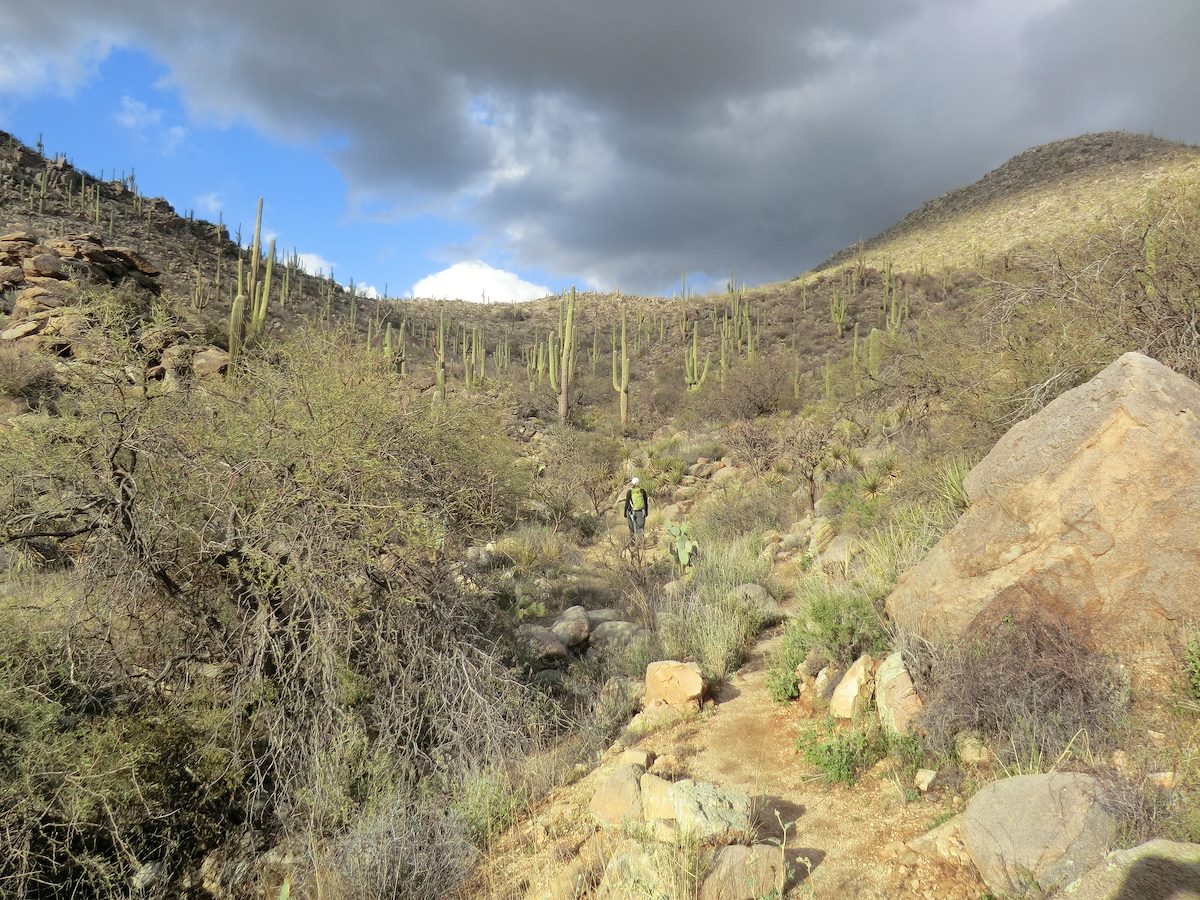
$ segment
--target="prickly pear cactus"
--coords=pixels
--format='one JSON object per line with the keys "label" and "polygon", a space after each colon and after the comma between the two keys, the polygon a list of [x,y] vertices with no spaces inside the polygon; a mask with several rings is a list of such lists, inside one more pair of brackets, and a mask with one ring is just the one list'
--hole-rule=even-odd
{"label": "prickly pear cactus", "polygon": [[675,524],[668,522],[666,526],[668,534],[673,538],[669,548],[672,558],[685,570],[690,567],[698,552],[698,543],[690,536],[687,526],[683,524]]}

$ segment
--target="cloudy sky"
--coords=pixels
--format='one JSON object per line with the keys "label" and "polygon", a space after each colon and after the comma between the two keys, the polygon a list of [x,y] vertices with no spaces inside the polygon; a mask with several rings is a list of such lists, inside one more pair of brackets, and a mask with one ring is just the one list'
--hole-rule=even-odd
{"label": "cloudy sky", "polygon": [[1200,143],[1200,0],[741,0],[507,0],[342,0],[337,4],[278,0],[105,0],[57,0],[52,4],[0,4],[0,127],[97,172],[136,170],[143,190],[232,226],[250,221],[257,196],[266,196],[266,227],[316,266],[393,296],[411,292],[504,300],[569,285],[669,293],[686,271],[692,284],[721,283],[731,267],[750,284],[793,276],[850,242],[873,235],[924,201],[970,181],[1031,145],[1091,131],[1126,129]]}

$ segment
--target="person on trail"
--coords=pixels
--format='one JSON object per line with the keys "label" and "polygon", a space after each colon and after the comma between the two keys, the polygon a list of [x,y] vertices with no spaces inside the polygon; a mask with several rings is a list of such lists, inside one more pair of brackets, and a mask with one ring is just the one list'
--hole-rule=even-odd
{"label": "person on trail", "polygon": [[640,485],[638,477],[632,477],[630,487],[624,498],[624,514],[630,530],[631,537],[644,538],[645,523],[649,505],[648,495],[645,489]]}

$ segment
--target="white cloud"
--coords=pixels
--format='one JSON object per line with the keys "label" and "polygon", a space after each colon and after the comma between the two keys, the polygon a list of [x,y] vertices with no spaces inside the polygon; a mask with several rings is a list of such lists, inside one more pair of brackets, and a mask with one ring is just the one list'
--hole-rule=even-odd
{"label": "white cloud", "polygon": [[315,253],[306,253],[302,252],[297,254],[301,266],[305,272],[314,275],[329,275],[335,270],[335,264],[329,260]]}
{"label": "white cloud", "polygon": [[503,302],[533,300],[549,295],[551,289],[521,279],[517,274],[493,267],[478,260],[457,263],[442,271],[429,275],[413,285],[410,292],[413,297],[443,299],[459,299],[472,302]]}
{"label": "white cloud", "polygon": [[189,133],[187,128],[183,126],[178,125],[167,128],[162,135],[163,143],[163,151],[166,153],[171,153],[178,149],[186,139]]}
{"label": "white cloud", "polygon": [[145,103],[132,97],[126,95],[121,97],[120,108],[115,114],[116,121],[123,126],[135,130],[143,130],[161,125],[162,121],[162,111],[151,107]]}
{"label": "white cloud", "polygon": [[196,200],[196,208],[204,215],[210,217],[215,217],[223,210],[223,202],[221,197],[215,192],[210,192],[199,196]]}

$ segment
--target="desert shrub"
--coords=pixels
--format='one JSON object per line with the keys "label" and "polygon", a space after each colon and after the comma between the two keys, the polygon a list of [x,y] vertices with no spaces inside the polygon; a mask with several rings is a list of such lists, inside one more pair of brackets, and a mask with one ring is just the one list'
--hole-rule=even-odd
{"label": "desert shrub", "polygon": [[[72,557],[85,585],[69,639],[71,659],[99,659],[106,677],[104,694],[122,698],[122,730],[95,716],[72,719],[80,749],[56,762],[58,778],[85,784],[97,742],[150,749],[127,802],[162,795],[155,828],[190,830],[189,817],[210,809],[227,835],[246,829],[260,847],[286,838],[308,848],[314,838],[353,834],[370,807],[520,754],[546,732],[545,706],[508,669],[491,607],[483,597],[461,590],[444,560],[450,552],[513,521],[523,489],[512,465],[513,450],[479,400],[435,407],[398,391],[397,381],[363,353],[335,338],[300,337],[209,390],[156,395],[98,369],[57,403],[59,414],[1,436],[0,473],[8,487],[0,504],[0,535],[21,547],[47,540]],[[136,860],[161,858],[154,849],[133,855],[138,825],[109,820],[91,846],[89,869],[127,879]],[[18,782],[28,815],[6,836],[17,845],[39,845],[46,839],[38,823],[57,814],[30,781]],[[152,743],[174,733],[189,747],[196,731],[219,758],[219,767],[177,765],[186,753]],[[103,895],[44,866],[27,875],[81,894]],[[167,857],[179,867],[211,844],[196,839]],[[33,688],[48,695],[58,677],[48,668],[34,674]],[[163,726],[162,697],[168,697],[182,724]],[[221,674],[197,678],[200,665]]]}
{"label": "desert shrub", "polygon": [[[219,734],[229,715],[198,690],[187,698],[133,697],[119,688],[122,673],[116,658],[74,645],[67,636],[40,628],[35,633],[21,617],[9,614],[0,623],[0,832],[6,851],[0,855],[0,894],[13,897],[124,896],[136,860],[162,862],[167,877],[178,875],[180,863],[197,843],[214,842],[225,825],[225,807],[236,795],[238,774],[227,767],[229,744],[211,738],[211,728]],[[120,840],[120,852],[114,852],[113,841]]]}
{"label": "desert shrub", "polygon": [[485,848],[493,837],[509,827],[516,819],[525,804],[524,788],[506,769],[492,769],[470,773],[462,777],[451,793],[450,811],[463,823],[473,843],[478,847]]}
{"label": "desert shrub", "polygon": [[1185,680],[1185,689],[1192,700],[1200,701],[1200,630],[1193,629],[1189,634],[1184,647],[1183,656],[1183,661]]}
{"label": "desert shrub", "polygon": [[317,846],[311,859],[306,859],[294,883],[321,883],[325,896],[349,898],[367,896],[396,900],[431,900],[452,896],[473,868],[477,858],[469,830],[458,813],[450,809],[443,798],[426,793],[404,792],[390,794],[369,804],[351,826],[327,838]]}
{"label": "desert shrub", "polygon": [[785,482],[759,480],[732,485],[720,495],[711,498],[696,510],[692,517],[691,529],[703,547],[720,541],[737,539],[747,535],[772,529],[786,529],[794,519],[795,504]]}
{"label": "desert shrub", "polygon": [[737,458],[757,473],[761,473],[771,468],[783,455],[785,444],[779,430],[772,422],[762,419],[756,419],[745,421],[737,421],[726,428],[724,433],[726,443]]}
{"label": "desert shrub", "polygon": [[24,401],[34,408],[38,408],[54,398],[60,392],[55,378],[53,365],[45,358],[34,354],[22,353],[9,348],[0,348],[0,394],[4,394]]}
{"label": "desert shrub", "polygon": [[854,784],[861,773],[883,758],[888,752],[887,740],[877,723],[870,721],[859,726],[839,729],[831,719],[826,719],[805,729],[798,738],[797,745],[806,763],[818,769],[827,783]]}
{"label": "desert shrub", "polygon": [[877,606],[877,599],[860,586],[835,587],[819,574],[806,576],[797,593],[798,613],[788,626],[780,645],[772,655],[768,677],[768,688],[773,698],[779,701],[793,699],[798,695],[795,670],[812,652],[846,668],[864,653],[877,653],[887,648],[887,635],[882,616]]}
{"label": "desert shrub", "polygon": [[567,535],[549,526],[532,524],[524,524],[507,532],[495,542],[495,549],[498,556],[506,560],[523,575],[555,575],[577,555],[577,551]]}
{"label": "desert shrub", "polygon": [[1146,771],[1136,768],[1132,771],[1121,773],[1111,769],[1101,769],[1096,772],[1103,786],[1103,804],[1118,822],[1118,831],[1115,844],[1120,847],[1133,847],[1156,838],[1192,843],[1200,839],[1200,810],[1193,795],[1178,787],[1164,789],[1156,784]]}
{"label": "desert shrub", "polygon": [[723,388],[711,392],[706,397],[710,413],[714,419],[750,419],[770,415],[788,407],[792,400],[791,377],[792,367],[790,363],[774,356],[759,355],[753,362],[736,365],[727,373]]}
{"label": "desert shrub", "polygon": [[1128,688],[1108,657],[1089,649],[1066,623],[1035,614],[1008,618],[986,632],[970,636],[952,646],[937,647],[921,642],[905,656],[925,704],[920,721],[930,751],[946,755],[952,754],[957,733],[978,730],[1007,764],[1036,767],[1043,761],[1050,764],[1084,737],[1094,753],[1110,745],[1127,712]]}
{"label": "desert shrub", "polygon": [[767,622],[766,613],[732,597],[733,589],[742,584],[766,582],[770,574],[770,564],[761,558],[759,542],[751,536],[727,542],[717,542],[703,548],[684,591],[676,597],[661,596],[655,602],[655,618],[663,651],[668,658],[697,660],[710,680],[721,681],[740,665],[749,644]]}

